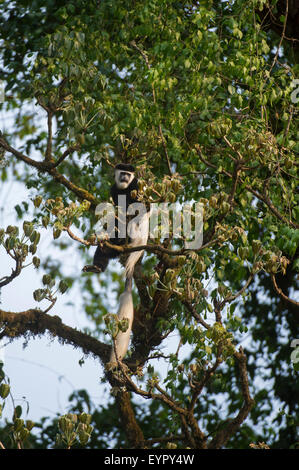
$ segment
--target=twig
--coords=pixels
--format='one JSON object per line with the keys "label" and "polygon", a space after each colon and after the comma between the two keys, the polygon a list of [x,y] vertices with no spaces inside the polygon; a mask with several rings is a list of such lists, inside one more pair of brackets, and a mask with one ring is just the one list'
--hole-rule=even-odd
{"label": "twig", "polygon": [[46,110],[47,112],[47,117],[48,131],[47,146],[45,156],[45,161],[51,161],[52,155],[52,126],[53,112],[52,110],[47,108]]}
{"label": "twig", "polygon": [[85,240],[75,235],[70,229],[70,227],[63,227],[63,230],[67,232],[70,237],[71,238],[75,241],[76,241],[86,246],[95,246],[99,243],[92,243]]}
{"label": "twig", "polygon": [[248,279],[244,285],[236,294],[230,295],[224,298],[224,299],[220,304],[220,309],[222,310],[225,304],[233,301],[241,295],[243,294],[250,284],[254,277],[254,276],[255,275],[251,274]]}
{"label": "twig", "polygon": [[[12,269],[12,273],[10,276],[6,276],[0,279],[0,288],[1,288],[13,281],[16,277],[20,275],[22,268],[22,262],[19,257],[12,257],[14,258],[16,262],[16,266],[15,269]],[[9,251],[8,254],[10,254]]]}
{"label": "twig", "polygon": [[[296,301],[291,299],[285,294],[283,293],[282,289],[278,286],[276,281],[275,274],[271,274],[271,276],[272,282],[277,293],[285,300],[295,306],[299,307],[299,302]],[[298,314],[299,312],[299,311],[297,312]]]}
{"label": "twig", "polygon": [[61,164],[67,157],[75,151],[80,149],[80,144],[75,144],[69,147],[65,151],[62,155],[55,163],[53,166],[53,168],[55,168]]}
{"label": "twig", "polygon": [[231,420],[227,420],[225,426],[218,431],[215,436],[209,444],[208,448],[214,449],[218,449],[224,446],[232,435],[236,432],[247,417],[251,410],[254,404],[254,401],[250,395],[246,363],[246,357],[244,353],[242,348],[241,348],[233,354],[237,361],[240,377],[241,385],[241,389],[244,401],[244,404],[235,418]]}
{"label": "twig", "polygon": [[[223,139],[230,148],[239,156],[240,162],[242,162],[243,161],[243,157],[240,152],[236,149],[234,147],[225,135],[223,138]],[[235,157],[230,156],[230,157],[233,161],[237,162],[237,159],[233,158]]]}
{"label": "twig", "polygon": [[54,299],[47,298],[48,301],[49,299],[51,303],[48,308],[43,311],[44,314],[49,312],[53,307],[55,304],[57,300],[57,298],[52,298]]}
{"label": "twig", "polygon": [[193,394],[189,409],[191,413],[192,412],[193,412],[197,400],[203,389],[207,384],[221,363],[221,347],[218,347],[217,352],[217,354],[215,362],[212,367],[210,367],[204,372],[204,376],[200,382],[198,383],[193,383],[195,386],[195,390]]}

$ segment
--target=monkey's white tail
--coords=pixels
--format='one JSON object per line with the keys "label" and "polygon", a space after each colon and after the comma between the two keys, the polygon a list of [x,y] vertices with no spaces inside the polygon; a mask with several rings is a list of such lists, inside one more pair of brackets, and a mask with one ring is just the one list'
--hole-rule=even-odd
{"label": "monkey's white tail", "polygon": [[129,321],[128,329],[124,332],[118,332],[115,342],[115,349],[113,346],[110,358],[110,362],[117,362],[116,358],[116,354],[119,360],[122,360],[126,353],[128,349],[134,314],[134,311],[132,295],[132,278],[127,278],[124,292],[120,295],[118,315],[120,321],[126,317]]}
{"label": "monkey's white tail", "polygon": [[[130,246],[136,247],[147,244],[149,229],[149,222],[150,212],[146,212],[141,216],[131,221],[128,227],[128,233],[131,239]],[[134,268],[137,262],[143,254],[144,250],[138,250],[130,253],[127,259],[125,267],[125,274],[127,278],[133,278]]]}

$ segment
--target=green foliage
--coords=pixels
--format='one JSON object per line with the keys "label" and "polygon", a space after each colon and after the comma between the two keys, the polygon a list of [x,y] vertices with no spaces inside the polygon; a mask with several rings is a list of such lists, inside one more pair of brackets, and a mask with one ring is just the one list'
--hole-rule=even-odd
{"label": "green foliage", "polygon": [[[32,200],[15,205],[16,215],[21,224],[0,229],[0,244],[5,253],[18,261],[13,277],[24,267],[25,259],[31,256],[34,268],[43,267],[42,286],[32,294],[37,302],[47,299],[53,308],[57,295],[65,294],[69,285],[79,286],[82,293],[82,307],[94,325],[92,334],[101,340],[107,331],[114,337],[119,330],[125,331],[127,326],[110,313],[110,294],[120,295],[123,285],[118,269],[111,268],[98,284],[76,272],[65,281],[61,260],[65,250],[78,251],[81,261],[92,256],[89,247],[95,245],[93,208],[96,202],[108,201],[113,165],[121,160],[136,164],[140,179],[139,195],[143,201],[183,204],[199,200],[203,206],[204,250],[181,253],[170,261],[160,253],[148,253],[144,261],[143,289],[139,286],[134,295],[142,319],[135,329],[133,354],[150,345],[153,353],[171,333],[179,335],[177,354],[166,354],[167,373],[163,378],[151,364],[140,380],[148,392],[164,386],[177,406],[191,406],[196,420],[212,439],[226,422],[227,416],[235,416],[244,400],[236,375],[236,353],[245,341],[251,394],[256,393],[256,403],[249,420],[227,443],[227,447],[246,448],[252,442],[264,441],[275,446],[290,447],[297,439],[294,426],[288,426],[275,407],[275,400],[294,417],[298,411],[297,366],[292,369],[290,343],[299,333],[295,317],[298,306],[289,302],[298,284],[299,255],[298,200],[298,128],[296,124],[297,109],[290,97],[297,68],[289,57],[287,47],[276,54],[280,39],[262,27],[259,16],[266,2],[258,0],[183,2],[159,0],[67,2],[18,0],[12,3],[4,0],[0,21],[3,74],[8,98],[0,106],[6,113],[18,109],[13,127],[1,129],[0,137],[23,152],[21,156],[0,145],[0,169],[2,181],[12,176],[25,184]],[[115,406],[99,410],[96,418],[101,426],[95,439],[88,422],[74,412],[59,419],[60,443],[70,448],[75,442],[85,445],[104,447],[112,435],[116,446],[125,445],[124,431],[115,420]],[[133,406],[146,438],[166,436],[171,422],[173,436],[180,431],[179,413],[154,400],[149,405]],[[38,250],[40,240],[45,230],[51,231],[53,242],[61,254],[56,263],[41,257]],[[25,425],[21,420],[14,424],[17,441],[23,441]],[[182,239],[170,239],[169,247],[174,250],[184,248]],[[202,386],[203,394],[193,407],[194,390]],[[273,279],[281,286],[284,300],[274,288]],[[45,166],[35,165],[23,159],[24,154]],[[181,356],[180,347],[189,347],[186,358]],[[4,399],[8,384],[3,384],[0,394]],[[150,343],[154,331],[161,341]],[[43,115],[31,111],[33,102]],[[27,222],[29,208],[35,216]],[[162,299],[166,308],[159,310]],[[103,421],[111,419],[111,427]]]}
{"label": "green foliage", "polygon": [[[18,405],[14,409],[13,417],[11,423],[7,422],[3,432],[4,438],[4,443],[8,442],[9,448],[19,448],[19,449],[28,447],[28,440],[30,436],[30,433],[33,428],[35,424],[30,420],[25,421],[21,418],[22,412],[22,407]],[[0,403],[0,419],[6,403],[6,399],[11,395],[11,389],[9,383],[9,378],[5,374],[3,368],[3,364],[4,363],[0,362],[0,398],[2,399],[2,403]],[[5,448],[1,438],[0,437],[1,449]]]}
{"label": "green foliage", "polygon": [[92,432],[93,428],[90,424],[91,419],[91,415],[84,413],[78,415],[73,413],[67,413],[69,414],[60,417],[58,421],[59,428],[60,432],[57,436],[56,440],[57,446],[65,447],[68,449],[72,447],[75,443],[77,439],[81,445],[86,446]]}

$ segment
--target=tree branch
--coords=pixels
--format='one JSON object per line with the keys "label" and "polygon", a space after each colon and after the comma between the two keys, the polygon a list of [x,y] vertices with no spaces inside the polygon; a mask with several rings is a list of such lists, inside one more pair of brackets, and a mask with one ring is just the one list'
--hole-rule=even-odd
{"label": "tree branch", "polygon": [[244,285],[237,293],[229,295],[230,296],[225,297],[221,303],[219,305],[220,310],[222,310],[226,303],[234,301],[237,298],[244,293],[252,281],[255,275],[251,274]]}
{"label": "tree branch", "polygon": [[[274,274],[272,274],[271,277],[273,285],[277,293],[285,300],[295,306],[299,307],[299,302],[296,301],[291,299],[285,294],[284,294],[282,290],[277,284],[276,279]],[[296,313],[299,313],[299,309],[298,312]]]}
{"label": "tree branch", "polygon": [[[175,256],[182,255],[188,253],[189,249],[184,248],[177,250],[171,250],[164,247],[160,245],[154,244],[134,246],[126,245],[115,245],[106,239],[101,242],[105,246],[106,246],[115,250],[120,254],[125,254],[137,251],[143,250],[152,253],[158,253],[165,254],[171,256]],[[86,246],[96,246],[100,243],[96,241],[90,242],[82,238],[77,236],[71,231],[70,227],[64,227],[64,229],[72,239]],[[205,249],[210,247],[218,242],[218,237],[211,240],[197,249],[190,251],[194,251],[198,252]]]}
{"label": "tree branch", "polygon": [[208,446],[209,449],[218,449],[224,446],[232,435],[236,432],[247,417],[252,408],[254,404],[254,401],[250,395],[249,388],[247,371],[246,362],[246,357],[244,353],[242,348],[240,348],[239,352],[235,352],[234,356],[237,361],[240,377],[241,385],[241,389],[244,401],[244,404],[235,418],[231,420],[227,420],[226,425],[217,432],[215,437],[211,441]]}
{"label": "tree branch", "polygon": [[198,322],[207,329],[211,328],[210,327],[210,325],[202,319],[202,318],[197,312],[195,308],[189,300],[185,300],[181,303],[183,303],[192,315],[196,320]]}
{"label": "tree branch", "polygon": [[44,171],[51,166],[50,165],[49,163],[48,163],[36,161],[32,159],[10,146],[0,134],[0,146],[2,147],[8,152],[12,154],[20,160],[29,165],[35,168],[40,171]]}
{"label": "tree branch", "polygon": [[52,129],[53,111],[50,109],[48,108],[46,109],[47,113],[47,117],[48,131],[47,146],[45,156],[45,161],[51,161],[52,157]]}
{"label": "tree branch", "polygon": [[136,420],[134,411],[131,403],[130,396],[129,392],[123,390],[119,390],[116,399],[122,424],[126,434],[126,437],[131,448],[142,448],[144,444],[144,436],[142,431],[139,425]]}
{"label": "tree branch", "polygon": [[12,272],[10,276],[6,276],[1,279],[0,280],[0,288],[1,288],[13,281],[21,272],[22,270],[22,263],[21,258],[17,256],[18,257],[14,257],[16,264],[15,269],[12,269]]}
{"label": "tree branch", "polygon": [[91,354],[100,359],[104,365],[109,359],[111,348],[107,345],[90,336],[64,324],[58,316],[51,316],[38,309],[31,309],[18,313],[5,311],[0,309],[0,327],[1,329],[0,338],[6,337],[12,340],[16,338],[23,337],[27,335],[39,336],[48,332],[52,336],[57,338],[64,343],[70,344],[76,348],[80,347],[85,354]]}
{"label": "tree branch", "polygon": [[271,73],[274,66],[277,61],[279,53],[283,40],[285,37],[286,28],[288,17],[289,7],[288,0],[286,0],[286,6],[285,15],[282,33],[278,47],[274,58],[269,71],[269,77]]}
{"label": "tree branch", "polygon": [[55,168],[61,164],[68,156],[77,150],[81,149],[80,148],[80,144],[75,144],[70,146],[65,150],[65,151],[56,161],[53,166],[53,168]]}

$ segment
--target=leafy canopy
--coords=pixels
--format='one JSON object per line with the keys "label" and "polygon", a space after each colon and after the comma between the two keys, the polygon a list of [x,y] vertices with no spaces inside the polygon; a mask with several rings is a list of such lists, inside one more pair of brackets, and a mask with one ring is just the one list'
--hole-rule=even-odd
{"label": "leafy canopy", "polygon": [[[42,288],[34,292],[34,301],[49,300],[49,307],[44,311],[40,327],[96,356],[105,364],[108,356],[107,336],[103,334],[121,327],[114,316],[103,318],[109,311],[108,286],[124,287],[118,272],[110,269],[100,286],[78,271],[65,282],[63,268],[63,252],[68,246],[80,252],[80,261],[91,256],[91,247],[96,245],[94,209],[97,203],[108,200],[113,165],[121,161],[135,163],[141,183],[140,197],[143,201],[178,203],[201,202],[204,208],[204,240],[201,249],[185,251],[183,240],[150,240],[143,262],[143,272],[136,270],[135,317],[131,355],[117,373],[107,372],[106,377],[117,397],[123,430],[112,420],[119,445],[123,445],[125,429],[128,446],[151,445],[153,437],[163,447],[165,434],[171,445],[196,448],[245,447],[259,439],[277,443],[270,416],[274,405],[264,411],[269,385],[254,385],[257,358],[263,357],[265,370],[270,364],[263,353],[282,346],[276,327],[285,315],[284,330],[289,339],[298,333],[297,323],[291,318],[298,310],[298,304],[287,290],[294,286],[298,265],[298,131],[295,120],[297,109],[291,98],[297,69],[287,47],[282,50],[282,39],[265,30],[259,16],[265,5],[264,0],[251,0],[186,2],[157,0],[141,1],[62,2],[38,1],[4,2],[1,20],[1,48],[6,98],[1,109],[14,115],[13,126],[4,125],[0,135],[2,182],[13,177],[24,183],[34,198],[34,204],[20,204],[16,208],[18,219],[26,219],[22,228],[5,226],[1,232],[2,256],[12,255],[17,263],[13,274],[0,280],[1,288],[18,276],[30,256],[36,268],[45,270]],[[55,294],[66,292],[67,284],[80,287],[83,294],[82,307],[94,322],[93,341],[48,318],[47,311],[55,305]],[[42,333],[30,326],[35,317],[31,311],[25,312],[24,324],[0,310],[5,336]],[[41,226],[53,232],[53,241],[62,251],[55,265],[38,248]],[[159,349],[173,332],[178,336],[175,354]],[[287,371],[283,385],[293,384],[294,374],[285,349],[282,357]],[[131,404],[128,391],[152,400],[150,406]],[[293,416],[298,406],[280,393],[280,386],[274,391]],[[161,378],[152,357],[160,357],[167,365],[167,374]],[[260,289],[277,300],[266,307],[258,297]],[[280,365],[275,361],[270,374],[278,385]],[[245,352],[238,345],[251,333],[251,341]],[[292,426],[285,445],[295,443]],[[189,345],[187,354],[181,352],[181,345]],[[251,422],[238,429],[248,416]],[[286,426],[277,419],[277,430]],[[268,419],[262,431],[258,425]],[[256,408],[251,396],[256,392]],[[280,22],[286,26],[285,15]]]}

